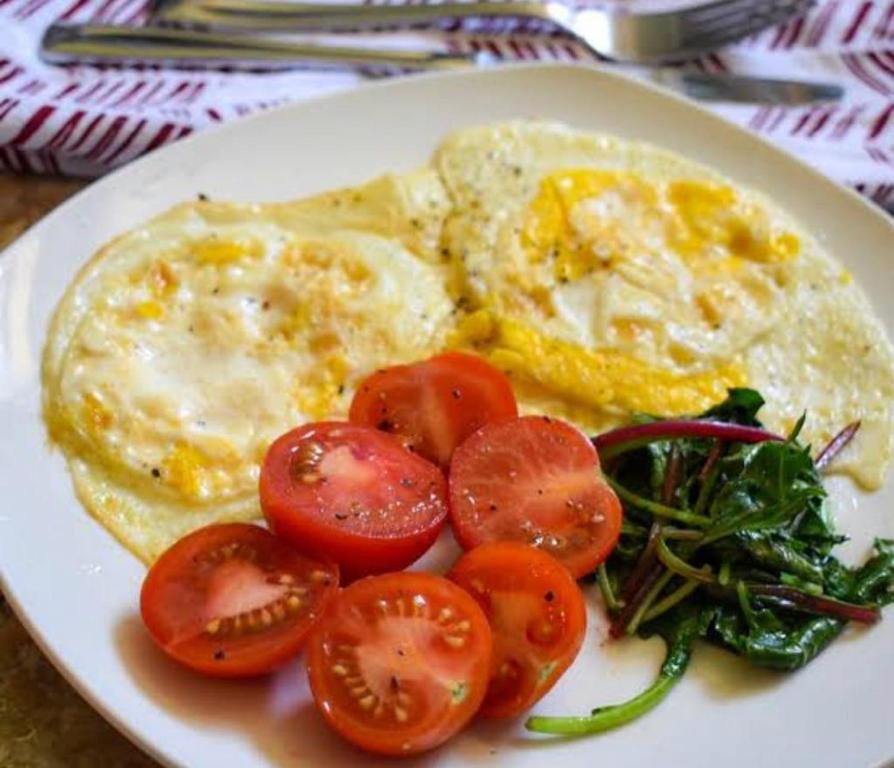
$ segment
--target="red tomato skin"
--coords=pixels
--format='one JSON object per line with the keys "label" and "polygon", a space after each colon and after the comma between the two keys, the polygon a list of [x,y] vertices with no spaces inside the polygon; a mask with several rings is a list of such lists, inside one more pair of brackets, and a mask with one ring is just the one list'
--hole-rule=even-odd
{"label": "red tomato skin", "polygon": [[[548,417],[531,415],[504,422],[486,425],[469,437],[454,453],[450,468],[448,494],[453,535],[460,546],[467,551],[493,539],[487,532],[484,525],[471,523],[466,518],[467,503],[465,478],[469,466],[481,461],[481,456],[503,445],[514,447],[523,441],[516,436],[538,429],[548,430],[551,434],[550,440],[563,442],[549,447],[551,451],[574,453],[575,462],[586,472],[590,472],[594,480],[589,490],[594,500],[598,498],[605,521],[599,534],[598,545],[576,556],[566,558],[550,552],[566,565],[574,578],[580,578],[592,572],[613,550],[620,536],[622,513],[620,501],[602,477],[598,455],[588,438],[575,427],[565,422]],[[518,456],[508,464],[504,463],[494,468],[487,480],[502,479],[510,495],[516,495],[516,502],[534,499],[530,493],[525,500],[519,494],[519,482],[527,479],[526,472],[529,467],[536,465],[534,460],[517,461]],[[530,543],[519,530],[511,535],[499,538]],[[541,454],[536,461],[544,459]]]}
{"label": "red tomato skin", "polygon": [[[432,464],[408,451],[389,435],[378,431],[340,422],[321,422],[300,427],[280,437],[269,448],[260,477],[259,486],[261,506],[270,528],[298,550],[314,557],[330,559],[339,564],[343,584],[359,577],[401,569],[418,560],[436,541],[447,519],[446,483],[442,474]],[[436,513],[422,520],[412,531],[399,536],[361,535],[337,526],[321,524],[319,517],[299,496],[300,490],[289,474],[290,458],[296,441],[315,431],[324,431],[334,427],[360,431],[380,449],[390,453],[400,452],[400,459],[410,466],[414,474],[423,478],[437,509]]]}
{"label": "red tomato skin", "polygon": [[[245,523],[212,524],[192,532],[176,542],[155,561],[144,579],[140,595],[140,613],[151,637],[163,651],[177,662],[203,675],[222,678],[250,678],[268,674],[299,653],[311,629],[324,613],[328,603],[336,594],[339,576],[337,566],[330,562],[311,563],[261,527]],[[197,607],[204,603],[200,590],[189,596],[179,584],[182,580],[182,564],[195,561],[211,549],[235,541],[247,542],[263,547],[274,546],[278,551],[273,559],[279,563],[303,563],[306,567],[327,574],[326,583],[319,585],[320,598],[301,631],[281,631],[264,642],[264,636],[248,635],[231,642],[210,639],[193,643],[194,647],[185,649],[174,642],[170,617],[164,609],[173,589],[180,598]]]}
{"label": "red tomato skin", "polygon": [[485,424],[507,420],[517,416],[517,405],[510,381],[503,372],[478,356],[458,351],[450,351],[417,363],[389,367],[374,372],[359,384],[350,408],[349,421],[377,428],[395,435],[414,451],[447,470],[454,449],[471,434]]}
{"label": "red tomato skin", "polygon": [[[339,596],[328,604],[326,619],[317,626],[307,642],[306,663],[309,685],[319,712],[330,727],[354,746],[368,753],[391,757],[407,757],[436,749],[465,727],[475,716],[485,695],[493,645],[491,632],[485,615],[475,600],[463,590],[445,578],[424,572],[397,572],[365,577],[340,590]],[[464,657],[472,659],[473,669],[468,692],[461,711],[433,732],[405,734],[396,729],[377,725],[373,727],[360,725],[341,714],[335,697],[329,657],[325,650],[333,642],[329,636],[338,630],[338,617],[358,593],[377,598],[392,598],[399,584],[405,584],[406,594],[433,589],[442,592],[447,584],[453,590],[449,595],[453,606],[459,606],[460,615],[471,620],[473,645],[464,652]],[[374,636],[376,629],[370,626],[370,635]]]}
{"label": "red tomato skin", "polygon": [[[531,685],[510,699],[493,701],[491,686],[479,712],[483,718],[502,719],[516,717],[526,711],[550,691],[573,663],[583,644],[587,623],[586,605],[579,586],[560,562],[545,552],[524,544],[509,541],[486,543],[464,554],[454,565],[447,577],[469,592],[479,602],[492,625],[494,648],[492,663],[492,679],[497,675],[500,667],[507,659],[524,655],[525,638],[518,636],[505,637],[493,622],[505,609],[511,611],[521,603],[521,598],[534,596],[535,601],[548,594],[547,610],[559,613],[561,632],[552,651],[544,650],[547,655],[559,655],[549,660],[556,665],[544,680],[539,674],[546,660],[541,660],[541,668],[530,671],[524,676]],[[496,605],[494,590],[503,592],[503,606]],[[484,586],[484,592],[475,588]]]}

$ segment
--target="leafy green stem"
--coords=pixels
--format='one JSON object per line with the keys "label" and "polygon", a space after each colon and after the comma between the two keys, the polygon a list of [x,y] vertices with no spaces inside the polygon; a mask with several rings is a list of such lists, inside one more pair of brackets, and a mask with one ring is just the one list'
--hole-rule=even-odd
{"label": "leafy green stem", "polygon": [[693,510],[694,514],[703,514],[707,508],[718,479],[720,471],[719,459],[724,449],[724,444],[719,442],[713,446],[704,466],[699,474],[700,486],[698,495]]}
{"label": "leafy green stem", "polygon": [[710,567],[705,566],[699,570],[674,554],[663,540],[660,539],[657,546],[656,553],[659,560],[671,571],[685,578],[694,580],[702,583],[715,584],[715,579],[711,572]]}
{"label": "leafy green stem", "polygon": [[628,635],[632,635],[638,630],[639,626],[643,619],[646,612],[666,587],[670,581],[675,575],[672,571],[665,571],[658,579],[648,591],[631,618],[625,630]]}
{"label": "leafy green stem", "polygon": [[598,565],[597,574],[597,581],[606,606],[610,612],[616,611],[620,606],[609,579],[605,563]]}
{"label": "leafy green stem", "polygon": [[642,617],[642,622],[648,622],[663,614],[684,600],[700,586],[701,582],[691,579],[687,579],[682,585],[666,596],[660,601],[654,604]]}
{"label": "leafy green stem", "polygon": [[528,730],[541,733],[570,736],[581,736],[603,732],[626,724],[646,714],[662,702],[685,673],[689,663],[694,640],[698,633],[698,617],[694,616],[678,623],[668,639],[668,651],[664,662],[654,683],[636,697],[620,704],[595,709],[589,716],[563,717],[534,716],[528,719],[525,725]]}
{"label": "leafy green stem", "polygon": [[702,528],[710,526],[712,521],[709,517],[673,508],[650,500],[636,494],[626,488],[610,477],[606,477],[607,481],[622,501],[632,506],[650,513],[656,517],[675,520],[682,523]]}
{"label": "leafy green stem", "polygon": [[848,621],[854,621],[864,623],[876,623],[881,617],[878,607],[858,605],[823,596],[818,596],[789,586],[770,584],[748,584],[748,590],[755,596],[775,599],[787,607],[804,612],[833,617]]}

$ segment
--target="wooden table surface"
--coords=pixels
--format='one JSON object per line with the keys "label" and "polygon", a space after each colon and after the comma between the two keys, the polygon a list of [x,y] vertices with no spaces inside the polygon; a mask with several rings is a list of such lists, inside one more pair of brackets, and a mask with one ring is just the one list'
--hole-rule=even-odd
{"label": "wooden table surface", "polygon": [[[39,651],[0,595],[0,767],[11,768],[151,768],[157,764],[145,756],[109,725],[70,687]],[[86,182],[0,174],[0,250],[47,212],[85,186]]]}

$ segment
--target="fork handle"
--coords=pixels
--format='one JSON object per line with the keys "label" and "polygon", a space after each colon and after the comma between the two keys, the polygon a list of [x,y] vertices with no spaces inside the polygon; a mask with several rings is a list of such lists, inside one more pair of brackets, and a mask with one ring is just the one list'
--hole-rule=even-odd
{"label": "fork handle", "polygon": [[474,0],[470,2],[445,2],[433,4],[368,5],[285,2],[274,0],[154,0],[152,20],[252,30],[309,31],[341,31],[421,25],[461,18],[532,18],[544,21],[554,21],[556,12],[562,12],[556,3],[528,2],[524,0]]}
{"label": "fork handle", "polygon": [[152,61],[181,66],[213,65],[246,66],[301,66],[328,69],[362,69],[372,67],[418,70],[438,70],[467,67],[481,62],[476,54],[451,54],[431,51],[366,49],[360,47],[338,46],[260,38],[256,35],[225,34],[193,30],[158,27],[135,28],[122,26],[76,24],[54,24],[49,27],[41,43],[41,58],[53,64],[90,63],[127,64]]}

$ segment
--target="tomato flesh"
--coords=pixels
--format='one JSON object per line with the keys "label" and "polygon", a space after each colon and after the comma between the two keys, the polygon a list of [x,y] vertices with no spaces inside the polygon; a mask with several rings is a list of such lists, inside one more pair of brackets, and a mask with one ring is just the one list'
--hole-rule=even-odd
{"label": "tomato flesh", "polygon": [[444,578],[425,573],[402,572],[368,577],[350,585],[330,604],[325,621],[312,633],[307,645],[307,663],[310,685],[317,707],[329,725],[351,743],[367,751],[385,755],[411,755],[437,747],[461,729],[476,713],[486,692],[492,646],[491,632],[481,608],[466,592]]}
{"label": "tomato flesh", "polygon": [[417,559],[434,543],[445,521],[447,512],[445,480],[436,466],[405,449],[395,438],[373,429],[343,422],[324,422],[305,425],[277,439],[268,450],[260,475],[260,497],[262,509],[272,529],[304,553],[337,561],[345,580],[405,567]]}
{"label": "tomato flesh", "polygon": [[485,717],[499,718],[514,717],[528,709],[550,690],[573,662],[580,649],[586,631],[586,608],[580,589],[565,567],[554,558],[544,552],[518,542],[495,542],[482,545],[467,553],[455,564],[448,577],[469,592],[481,606],[487,616],[493,632],[494,649],[488,690],[480,711]]}
{"label": "tomato flesh", "polygon": [[455,448],[470,435],[485,424],[513,418],[517,415],[517,406],[510,382],[504,373],[479,357],[461,352],[448,352],[418,363],[391,367],[374,372],[358,386],[350,410],[350,421],[395,434],[410,449],[446,469]]}
{"label": "tomato flesh", "polygon": [[601,475],[597,453],[586,436],[569,424],[543,416],[527,416],[504,422],[486,425],[457,448],[452,459],[449,480],[450,513],[455,536],[462,547],[468,550],[488,541],[507,540],[520,541],[544,550],[559,559],[577,579],[586,575],[607,557],[620,536],[621,504]]}
{"label": "tomato flesh", "polygon": [[141,615],[153,639],[168,655],[190,668],[212,676],[239,677],[264,674],[298,653],[306,636],[337,589],[338,567],[300,555],[265,529],[253,525],[236,523],[212,525],[198,530],[181,539],[159,557],[146,576],[141,593]]}

